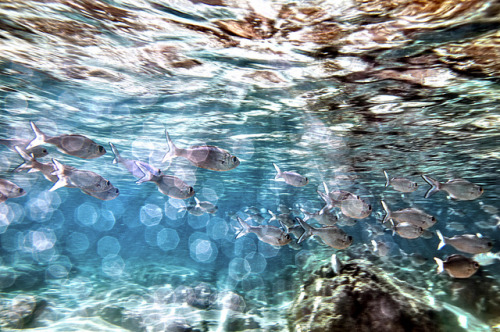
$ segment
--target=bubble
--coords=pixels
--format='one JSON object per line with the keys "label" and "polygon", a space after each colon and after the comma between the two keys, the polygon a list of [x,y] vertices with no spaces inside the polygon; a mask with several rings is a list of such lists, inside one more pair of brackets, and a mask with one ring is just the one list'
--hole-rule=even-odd
{"label": "bubble", "polygon": [[114,226],[116,221],[115,217],[112,211],[106,210],[101,210],[101,217],[97,222],[93,224],[93,228],[98,231],[107,231],[111,230]]}
{"label": "bubble", "polygon": [[5,97],[4,102],[4,110],[12,114],[29,114],[28,107],[28,101],[27,97],[20,93],[10,93]]}
{"label": "bubble", "polygon": [[251,273],[261,274],[260,273],[264,272],[265,269],[267,265],[266,258],[262,254],[255,252],[249,254],[245,256],[245,260],[249,263]]}
{"label": "bubble", "polygon": [[167,251],[175,249],[178,245],[180,240],[177,231],[173,229],[169,228],[163,228],[157,235],[157,243],[158,247],[164,251]]}
{"label": "bubble", "polygon": [[44,251],[53,248],[56,241],[56,237],[53,231],[48,229],[43,230],[35,231],[30,231],[28,236],[29,236],[28,242],[30,243],[34,251]]}
{"label": "bubble", "polygon": [[255,244],[254,240],[247,236],[245,236],[235,240],[234,245],[234,252],[235,256],[245,256],[250,253],[256,252],[257,251],[257,247]]}
{"label": "bubble", "polygon": [[70,252],[75,255],[79,255],[83,254],[88,250],[89,246],[89,242],[88,238],[85,234],[78,232],[72,232],[67,238],[66,245],[66,249]]}
{"label": "bubble", "polygon": [[121,276],[125,267],[125,263],[123,259],[119,256],[115,255],[111,255],[104,257],[101,264],[103,273],[110,277],[117,277]]}
{"label": "bubble", "polygon": [[187,213],[186,209],[186,204],[183,200],[171,198],[165,204],[165,214],[167,217],[166,224],[171,227],[177,227],[183,225],[184,221],[183,216]]}
{"label": "bubble", "polygon": [[144,235],[146,243],[147,243],[152,246],[157,246],[157,236],[159,232],[163,229],[163,227],[159,225],[155,225],[146,228],[145,231]]}
{"label": "bubble", "polygon": [[207,226],[207,233],[212,239],[216,240],[225,239],[228,234],[229,229],[229,225],[221,218],[216,217],[212,217],[209,222]]}
{"label": "bubble", "polygon": [[27,215],[31,220],[42,223],[50,219],[52,216],[53,211],[54,211],[50,205],[50,203],[45,200],[38,198],[30,199],[26,205],[26,209]]}
{"label": "bubble", "polygon": [[65,217],[63,213],[59,210],[57,210],[53,212],[51,222],[50,220],[50,225],[52,229],[62,229],[64,225],[65,221]]}
{"label": "bubble", "polygon": [[243,280],[248,277],[249,273],[250,275],[251,269],[250,264],[246,260],[242,258],[237,257],[233,259],[232,259],[229,264],[229,276],[233,279],[237,281],[239,281]]}
{"label": "bubble", "polygon": [[198,232],[195,232],[190,236],[189,241],[190,255],[192,259],[198,262],[205,263],[213,262],[218,254],[218,250],[215,244],[211,242],[206,234]]}
{"label": "bubble", "polygon": [[104,258],[105,257],[109,255],[117,255],[121,248],[121,247],[118,240],[114,237],[110,236],[104,236],[98,241],[97,246],[97,252],[99,256]]}
{"label": "bubble", "polygon": [[91,226],[96,223],[97,220],[99,216],[99,211],[97,207],[93,204],[88,202],[86,202],[78,206],[78,207],[75,211],[75,217],[79,222],[85,226]]}
{"label": "bubble", "polygon": [[161,208],[154,204],[147,204],[143,206],[142,206],[140,210],[140,222],[147,226],[153,226],[159,224],[163,216],[162,210]]}
{"label": "bubble", "polygon": [[276,247],[261,241],[258,241],[258,250],[265,258],[269,258],[274,257],[277,255],[281,247]]}
{"label": "bubble", "polygon": [[202,216],[197,216],[190,214],[188,214],[188,223],[192,228],[197,229],[205,228],[210,220],[210,215],[206,214],[200,215]]}

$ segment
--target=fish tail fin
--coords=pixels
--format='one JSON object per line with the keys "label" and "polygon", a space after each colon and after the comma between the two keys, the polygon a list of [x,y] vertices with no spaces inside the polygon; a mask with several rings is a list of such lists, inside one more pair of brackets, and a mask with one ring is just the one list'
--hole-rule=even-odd
{"label": "fish tail fin", "polygon": [[434,259],[436,262],[438,266],[437,269],[437,273],[439,274],[443,272],[444,270],[444,263],[440,258],[434,257]]}
{"label": "fish tail fin", "polygon": [[241,229],[236,235],[236,239],[237,239],[249,233],[251,228],[250,229],[250,225],[243,220],[238,216],[237,219],[242,228]]}
{"label": "fish tail fin", "polygon": [[112,162],[115,164],[121,161],[122,158],[121,157],[118,151],[111,141],[109,144],[111,148],[112,152],[113,153],[115,157]]}
{"label": "fish tail fin", "polygon": [[333,206],[333,202],[329,195],[319,191],[318,189],[317,192],[318,194],[321,198],[326,204],[324,208],[331,209]]}
{"label": "fish tail fin", "polygon": [[332,270],[336,273],[334,274],[339,274],[343,266],[342,263],[336,254],[332,254],[331,258],[331,262]]}
{"label": "fish tail fin", "polygon": [[52,159],[53,165],[54,163],[54,167],[55,171],[50,174],[57,176],[58,180],[54,185],[49,191],[54,191],[69,184],[68,178],[64,173],[64,165],[55,159]]}
{"label": "fish tail fin", "polygon": [[300,208],[300,210],[304,215],[303,221],[305,222],[306,221],[310,219],[311,219],[312,215],[312,214],[305,210],[306,209]]}
{"label": "fish tail fin", "polygon": [[295,219],[301,226],[304,230],[304,232],[297,242],[298,243],[300,244],[301,243],[313,235],[313,232],[314,228],[305,222],[301,219],[297,217]]}
{"label": "fish tail fin", "polygon": [[268,222],[270,222],[274,220],[278,220],[277,219],[276,213],[275,215],[271,210],[267,210],[268,212],[271,216],[271,217]]}
{"label": "fish tail fin", "polygon": [[141,171],[144,174],[143,177],[136,181],[136,184],[140,184],[149,181],[151,181],[153,177],[153,175],[150,171],[145,168],[139,163],[136,160],[135,164]]}
{"label": "fish tail fin", "polygon": [[59,180],[48,190],[52,192],[62,187],[64,187],[68,185],[68,181],[66,177],[62,176],[64,177],[59,177]]}
{"label": "fish tail fin", "polygon": [[390,184],[390,179],[386,171],[385,170],[383,171],[386,179],[386,182],[385,187],[388,187]]}
{"label": "fish tail fin", "polygon": [[35,123],[31,121],[30,124],[35,134],[35,138],[24,148],[27,150],[39,145],[43,144],[48,138],[35,124]]}
{"label": "fish tail fin", "polygon": [[25,161],[14,169],[13,171],[15,172],[19,172],[23,170],[32,170],[33,168],[33,161],[35,161],[35,159],[33,155],[28,155],[27,153],[17,146],[15,146],[15,149],[18,153]]}
{"label": "fish tail fin", "polygon": [[372,239],[371,242],[373,246],[373,251],[376,252],[378,251],[378,245],[376,241]]}
{"label": "fish tail fin", "polygon": [[386,213],[382,222],[382,223],[386,223],[390,218],[391,220],[391,212],[389,208],[385,202],[386,201],[381,200],[381,203],[383,208],[385,212]]}
{"label": "fish tail fin", "polygon": [[282,173],[279,167],[278,167],[274,162],[273,165],[275,169],[277,172],[276,177],[275,175],[275,180],[280,178],[282,177]]}
{"label": "fish tail fin", "polygon": [[168,147],[168,151],[164,156],[162,160],[162,164],[163,163],[176,157],[179,155],[179,148],[177,148],[171,139],[169,135],[167,130],[165,129],[166,138]]}
{"label": "fish tail fin", "polygon": [[439,250],[446,245],[445,239],[441,232],[438,230],[436,230],[436,233],[440,241],[438,245],[437,250]]}
{"label": "fish tail fin", "polygon": [[396,232],[396,226],[393,220],[391,219],[389,219],[390,223],[391,223],[392,235],[394,236]]}
{"label": "fish tail fin", "polygon": [[441,190],[440,187],[440,182],[426,175],[422,175],[422,177],[431,187],[426,193],[424,197],[424,198],[428,198],[429,197],[435,193]]}

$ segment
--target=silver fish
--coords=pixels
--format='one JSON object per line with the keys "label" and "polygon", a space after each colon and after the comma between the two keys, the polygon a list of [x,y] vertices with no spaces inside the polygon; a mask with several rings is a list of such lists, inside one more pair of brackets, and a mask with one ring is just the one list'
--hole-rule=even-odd
{"label": "silver fish", "polygon": [[392,219],[389,221],[391,221],[393,232],[393,236],[396,232],[400,236],[407,239],[414,239],[420,237],[424,231],[422,227],[420,227],[408,222],[404,222],[396,224],[395,225]]}
{"label": "silver fish", "polygon": [[381,203],[386,214],[383,221],[385,223],[388,219],[392,219],[398,222],[408,222],[426,229],[432,226],[437,222],[436,218],[428,214],[423,211],[416,208],[408,208],[396,211],[391,211],[385,202],[382,199]]}
{"label": "silver fish", "polygon": [[16,146],[16,150],[25,161],[25,162],[18,166],[14,171],[19,172],[24,170],[28,170],[28,174],[29,173],[40,171],[46,179],[54,183],[58,181],[58,176],[51,174],[56,170],[53,163],[44,163],[37,161],[33,154],[29,155],[23,150]]}
{"label": "silver fish", "polygon": [[217,212],[218,208],[217,206],[212,203],[208,201],[202,201],[200,202],[199,203],[200,207],[207,213],[211,214],[215,214]]}
{"label": "silver fish", "polygon": [[455,236],[450,238],[443,236],[439,230],[435,230],[440,240],[437,249],[439,250],[447,244],[452,246],[456,249],[463,252],[473,254],[485,253],[489,251],[493,248],[493,244],[491,239],[478,236],[479,235],[466,234]]}
{"label": "silver fish", "polygon": [[122,158],[115,146],[111,143],[109,143],[112,151],[115,156],[113,162],[114,164],[119,163],[125,166],[126,168],[134,177],[139,178],[138,184],[142,183],[141,181],[145,176],[145,172],[144,174],[136,164],[139,164],[146,169],[155,176],[159,176],[162,174],[161,170],[141,161]]}
{"label": "silver fish", "polygon": [[291,240],[290,235],[281,229],[277,227],[269,225],[252,226],[247,223],[239,217],[237,219],[240,224],[242,228],[235,238],[239,238],[249,233],[253,233],[256,234],[260,241],[267,243],[274,246],[282,246],[288,244]]}
{"label": "silver fish", "polygon": [[282,213],[278,215],[274,214],[271,210],[268,210],[268,212],[271,216],[271,217],[268,222],[269,223],[275,220],[279,221],[279,222],[287,227],[293,227],[295,223],[288,213]]}
{"label": "silver fish", "polygon": [[440,182],[426,175],[422,175],[423,178],[431,187],[425,195],[425,199],[429,197],[435,193],[442,190],[446,191],[450,196],[452,198],[458,200],[473,200],[478,198],[482,195],[484,191],[482,187],[463,179],[452,179],[444,183],[440,183]]}
{"label": "silver fish", "polygon": [[27,192],[22,188],[10,181],[4,179],[0,179],[0,204],[10,198],[15,198],[20,197],[26,195]]}
{"label": "silver fish", "polygon": [[438,265],[437,270],[438,274],[446,271],[451,277],[456,278],[468,278],[477,272],[480,266],[479,263],[470,258],[457,254],[455,254],[450,256],[444,261],[438,258],[434,257],[434,259]]}
{"label": "silver fish", "polygon": [[27,154],[32,154],[37,158],[43,157],[47,155],[48,153],[47,149],[43,147],[39,146],[36,146],[32,148],[26,150],[26,146],[30,144],[30,140],[20,139],[0,139],[0,144],[5,146],[14,151],[18,151],[16,149],[17,146]]}
{"label": "silver fish", "polygon": [[186,199],[192,197],[195,193],[194,189],[179,178],[171,175],[159,174],[161,175],[157,176],[150,172],[149,169],[144,168],[141,163],[136,163],[136,166],[144,173],[144,177],[137,183],[141,183],[149,181],[155,183],[158,189],[161,193],[170,197],[181,199]]}
{"label": "silver fish", "polygon": [[301,175],[295,172],[291,171],[286,171],[282,172],[276,164],[272,163],[275,168],[277,172],[276,177],[275,175],[275,180],[282,179],[288,184],[297,187],[301,187],[307,185],[309,182],[308,178]]}
{"label": "silver fish", "polygon": [[176,157],[182,157],[187,159],[196,166],[202,168],[217,171],[226,171],[231,170],[238,166],[240,163],[239,159],[231,154],[227,151],[218,147],[209,145],[195,146],[185,149],[176,147],[172,141],[167,131],[165,131],[169,150],[165,155],[162,161],[163,163]]}
{"label": "silver fish", "polygon": [[390,248],[385,242],[381,241],[379,241],[371,240],[371,241],[373,248],[373,252],[379,256],[382,257],[387,256],[390,250]]}
{"label": "silver fish", "polygon": [[385,187],[391,186],[397,191],[405,193],[413,192],[418,189],[418,184],[405,178],[395,177],[390,179],[386,171],[384,170],[384,174],[386,178],[386,182]]}
{"label": "silver fish", "polygon": [[107,153],[103,146],[99,145],[92,140],[82,135],[72,134],[67,134],[51,137],[44,134],[33,122],[29,122],[36,136],[28,145],[25,149],[30,149],[45,143],[53,144],[63,153],[85,159],[91,159],[99,157]]}
{"label": "silver fish", "polygon": [[119,189],[114,187],[115,186],[110,186],[112,187],[105,191],[95,192],[87,190],[82,190],[84,193],[93,197],[97,198],[101,200],[108,201],[114,199],[119,196]]}
{"label": "silver fish", "polygon": [[112,187],[111,182],[98,174],[91,171],[81,170],[71,166],[61,164],[57,159],[52,159],[55,170],[52,174],[57,176],[58,180],[49,191],[54,191],[61,187],[75,187],[81,189],[82,191],[99,192],[109,191]]}
{"label": "silver fish", "polygon": [[338,221],[338,220],[337,216],[332,213],[328,210],[324,208],[320,210],[315,213],[311,213],[302,208],[300,209],[304,216],[303,220],[306,222],[311,219],[315,220],[319,223],[323,225],[330,226],[335,225]]}
{"label": "silver fish", "polygon": [[327,184],[323,181],[324,190],[325,188],[325,193],[318,191],[317,192],[324,201],[325,201],[326,205],[323,209],[331,210],[331,209],[336,207],[340,208],[342,200],[351,199],[360,199],[359,196],[344,190],[337,190],[329,191]]}
{"label": "silver fish", "polygon": [[315,228],[311,226],[296,216],[296,221],[303,227],[305,231],[297,243],[300,243],[304,241],[308,238],[314,235],[320,237],[323,242],[327,245],[333,248],[338,249],[344,249],[348,247],[352,244],[353,238],[345,233],[345,232],[336,226],[327,226],[319,228]]}

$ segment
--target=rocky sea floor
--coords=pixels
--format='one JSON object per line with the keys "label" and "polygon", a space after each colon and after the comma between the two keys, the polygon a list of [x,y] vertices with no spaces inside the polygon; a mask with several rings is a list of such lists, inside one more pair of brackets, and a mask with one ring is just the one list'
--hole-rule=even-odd
{"label": "rocky sea floor", "polygon": [[333,270],[327,250],[319,254],[303,252],[295,265],[291,265],[274,275],[250,275],[238,283],[227,276],[227,270],[213,271],[201,271],[195,266],[190,267],[168,264],[166,258],[152,263],[138,260],[127,267],[127,272],[118,278],[104,278],[88,260],[64,279],[47,279],[45,267],[25,269],[21,266],[1,272],[4,282],[15,269],[15,282],[0,295],[1,330],[8,331],[26,329],[37,331],[343,331],[355,329],[362,331],[375,331],[383,327],[388,331],[500,331],[500,284],[485,271],[474,278],[461,280],[450,278],[446,275],[436,275],[434,265],[423,261],[419,271],[405,264],[411,264],[408,258],[386,260],[372,255],[364,259],[340,255],[343,266],[337,274]]}

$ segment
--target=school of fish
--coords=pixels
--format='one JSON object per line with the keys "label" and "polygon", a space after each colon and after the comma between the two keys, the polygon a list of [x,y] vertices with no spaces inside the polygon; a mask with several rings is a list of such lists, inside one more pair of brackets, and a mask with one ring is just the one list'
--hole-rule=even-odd
{"label": "school of fish", "polygon": [[[237,214],[232,217],[238,223],[236,239],[252,233],[261,241],[274,246],[290,245],[293,249],[300,249],[300,244],[311,238],[317,238],[325,245],[338,250],[347,249],[355,240],[338,226],[352,224],[359,220],[367,218],[372,212],[372,206],[357,194],[342,190],[330,190],[323,181],[324,192],[317,190],[319,197],[325,204],[319,211],[310,212],[302,208],[298,211],[292,211],[285,206],[279,206],[280,214],[267,210],[271,218],[266,220],[259,209],[246,209],[247,218],[243,219]],[[36,159],[48,156],[48,150],[41,145],[51,144],[64,154],[83,159],[95,159],[107,153],[106,149],[86,136],[75,134],[64,134],[56,136],[49,136],[40,130],[34,122],[29,122],[35,136],[32,140],[24,139],[0,139],[0,144],[17,152],[24,161],[14,171],[39,172],[54,185],[48,190],[53,191],[63,187],[80,189],[83,193],[101,200],[111,200],[117,198],[120,192],[109,180],[94,172],[63,164],[53,157],[50,162],[41,162]],[[475,256],[471,257],[460,254],[454,254],[444,259],[435,256],[438,274],[445,271],[453,278],[470,278],[480,267],[480,263],[491,264],[500,259],[499,253],[491,253],[493,246],[492,240],[479,234],[457,234],[450,238],[435,230],[440,242],[436,250],[448,245],[461,252]],[[114,156],[112,163],[122,165],[136,180],[137,184],[153,182],[161,194],[178,199],[189,199],[195,195],[195,190],[178,177],[165,174],[161,169],[142,161],[123,158],[111,141],[109,145]],[[409,207],[395,211],[383,200],[379,202],[386,214],[380,223],[393,234],[409,240],[421,237],[432,238],[430,229],[438,222],[434,216],[415,207]],[[216,146],[206,145],[197,145],[186,148],[176,147],[165,129],[168,149],[162,159],[163,163],[178,157],[185,158],[197,167],[214,171],[229,171],[239,166],[240,160],[229,152]],[[481,186],[459,178],[441,182],[423,173],[422,179],[431,186],[425,195],[425,199],[440,191],[446,192],[453,200],[476,200],[485,192]],[[275,179],[294,187],[303,187],[309,184],[309,179],[294,171],[283,171],[276,163],[272,163],[276,171]],[[409,194],[417,190],[419,184],[403,177],[391,177],[384,169],[385,185],[399,192]],[[0,202],[26,195],[26,191],[11,181],[0,178]],[[193,203],[184,208],[187,212],[198,217],[206,213],[213,214],[217,212],[217,206],[208,201],[201,201],[196,196]],[[384,242],[372,239],[373,251],[381,257],[386,256],[390,249]],[[411,258],[418,264],[426,261],[414,254]],[[334,209],[338,210],[344,217],[340,220]],[[335,256],[334,264],[340,264]],[[385,232],[383,227],[379,232]]]}

